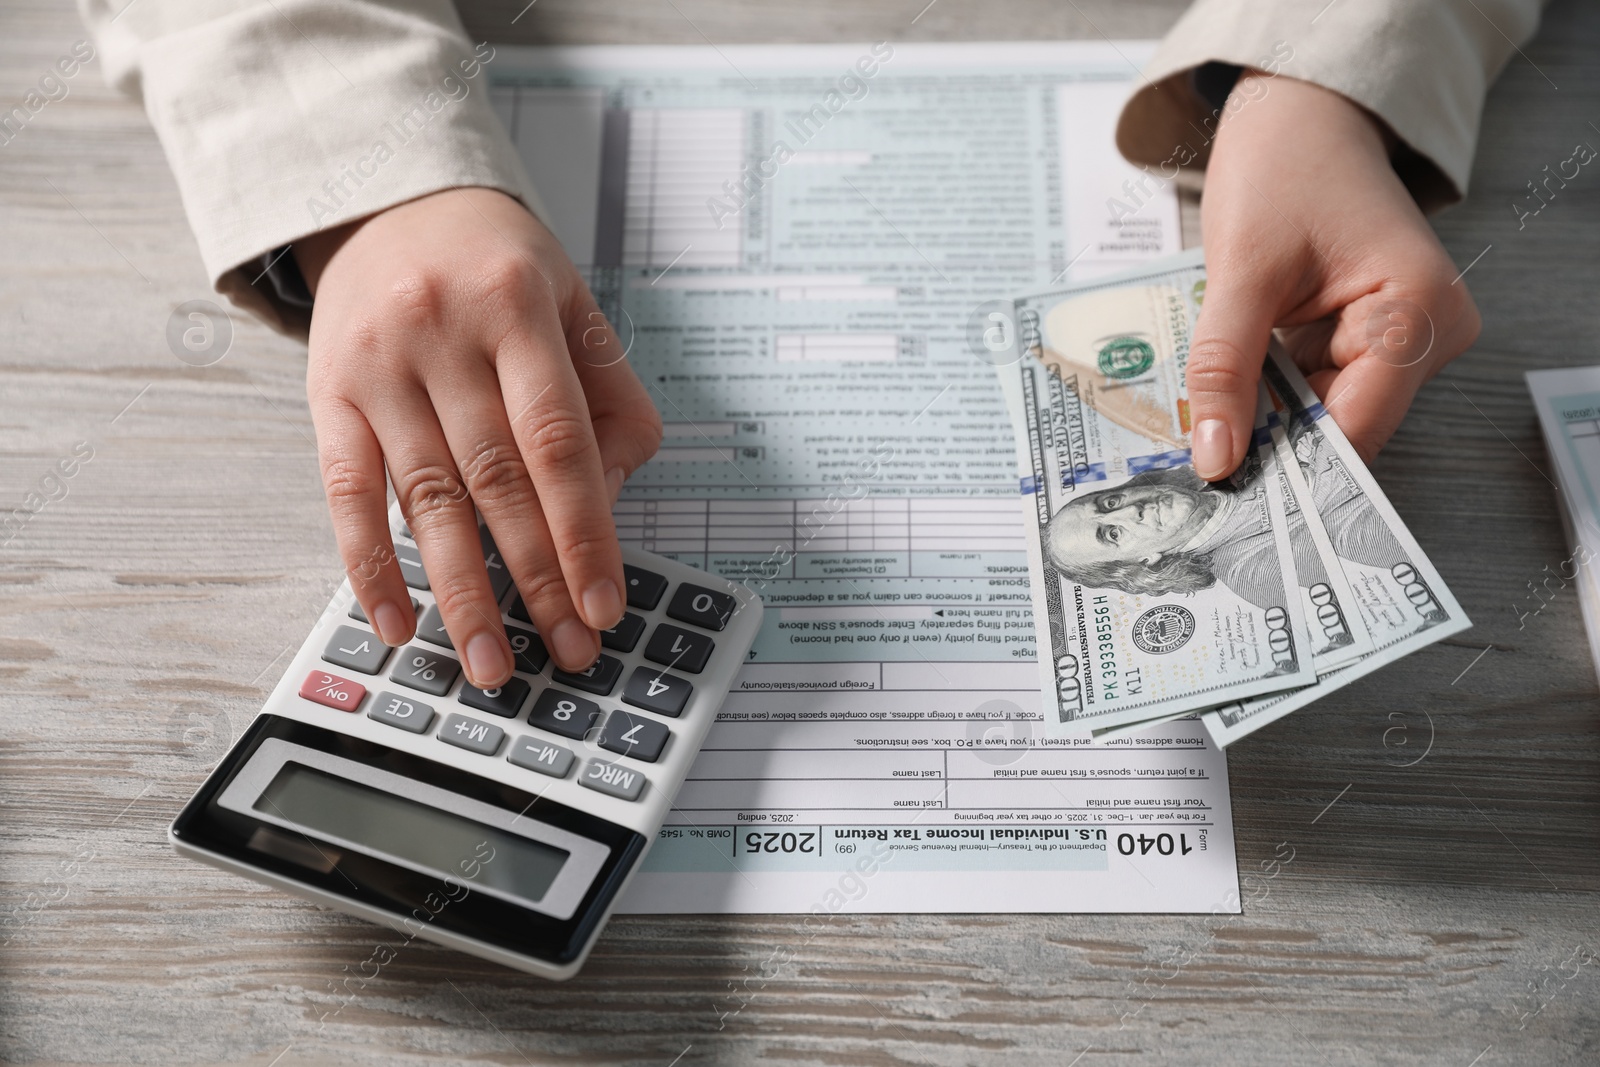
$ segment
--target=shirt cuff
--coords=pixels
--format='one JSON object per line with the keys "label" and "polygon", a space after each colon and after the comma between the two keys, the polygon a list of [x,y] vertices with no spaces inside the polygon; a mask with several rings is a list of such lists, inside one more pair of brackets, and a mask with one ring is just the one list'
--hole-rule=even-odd
{"label": "shirt cuff", "polygon": [[1425,212],[1458,202],[1466,193],[1485,92],[1519,41],[1531,37],[1538,21],[1538,0],[1481,0],[1477,6],[1417,2],[1413,0],[1339,0],[1332,4],[1263,4],[1256,0],[1197,0],[1168,34],[1145,70],[1145,83],[1125,104],[1117,125],[1117,146],[1129,160],[1196,178],[1205,165],[1223,108],[1209,99],[1228,65],[1290,76],[1338,92],[1385,122],[1399,142],[1392,157],[1396,172]]}
{"label": "shirt cuff", "polygon": [[285,247],[306,236],[449,187],[492,187],[518,199],[538,216],[544,213],[524,168],[490,104],[486,68],[495,58],[490,45],[470,46],[452,10],[431,20],[369,4],[323,5],[313,0],[276,0],[144,42],[139,56],[145,105],[167,155],[209,276],[219,292],[284,332],[303,336],[309,325],[309,297]]}

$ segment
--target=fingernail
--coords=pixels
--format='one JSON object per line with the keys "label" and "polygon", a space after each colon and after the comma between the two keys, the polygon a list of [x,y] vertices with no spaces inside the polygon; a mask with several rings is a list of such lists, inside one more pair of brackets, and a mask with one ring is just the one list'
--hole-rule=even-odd
{"label": "fingernail", "polygon": [[605,473],[605,480],[611,504],[615,506],[619,498],[621,489],[625,480],[625,475],[621,468],[613,467]]}
{"label": "fingernail", "polygon": [[577,619],[569,618],[557,623],[550,635],[551,650],[556,660],[567,670],[581,670],[593,663],[598,655],[598,647],[593,633]]}
{"label": "fingernail", "polygon": [[373,621],[379,637],[386,645],[397,646],[405,641],[407,632],[405,612],[396,603],[387,601],[378,605],[373,614]]}
{"label": "fingernail", "polygon": [[596,629],[607,629],[616,624],[622,617],[624,608],[620,592],[615,582],[608,580],[601,580],[592,584],[583,594],[583,608],[588,622]]}
{"label": "fingernail", "polygon": [[1193,467],[1199,476],[1208,481],[1218,478],[1228,470],[1232,460],[1232,442],[1230,430],[1224,421],[1216,419],[1206,419],[1199,422],[1192,434],[1191,446]]}
{"label": "fingernail", "polygon": [[479,633],[469,639],[465,653],[467,672],[477,688],[491,688],[504,682],[510,675],[511,663],[500,641],[491,633]]}

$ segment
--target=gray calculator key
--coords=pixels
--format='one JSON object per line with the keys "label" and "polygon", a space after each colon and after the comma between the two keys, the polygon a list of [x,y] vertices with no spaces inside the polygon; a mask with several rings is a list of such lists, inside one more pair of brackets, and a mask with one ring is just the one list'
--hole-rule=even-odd
{"label": "gray calculator key", "polygon": [[[365,623],[369,622],[359,602],[355,600],[347,616],[351,618]],[[413,597],[411,603],[414,614],[420,610],[420,603],[417,599]]]}
{"label": "gray calculator key", "polygon": [[480,527],[480,536],[486,568],[491,584],[495,601],[499,603],[513,583],[512,577],[487,527]]}
{"label": "gray calculator key", "polygon": [[478,710],[505,717],[514,717],[519,714],[531,688],[525,680],[514,676],[501,686],[485,690],[464,683],[457,699],[463,704]]}
{"label": "gray calculator key", "polygon": [[452,714],[447,716],[437,735],[439,740],[484,755],[492,756],[496,754],[505,736],[504,731],[498,727],[461,714]]}
{"label": "gray calculator key", "polygon": [[641,773],[613,762],[597,759],[589,759],[578,779],[583,785],[600,792],[629,801],[637,799],[646,781],[645,776]]}
{"label": "gray calculator key", "polygon": [[436,603],[427,608],[417,626],[416,638],[453,649],[453,643],[446,630],[440,610]]}
{"label": "gray calculator key", "polygon": [[657,626],[646,646],[643,656],[650,660],[687,673],[700,673],[708,661],[714,648],[714,640],[707,635],[686,630],[682,628],[663,623]]}
{"label": "gray calculator key", "polygon": [[504,628],[515,659],[514,670],[530,674],[537,674],[544,668],[549,658],[548,653],[539,636],[534,631],[507,624]]}
{"label": "gray calculator key", "polygon": [[346,626],[339,626],[323,651],[322,659],[351,670],[367,674],[376,674],[382,667],[392,649],[380,641],[373,632]]}
{"label": "gray calculator key", "polygon": [[671,733],[666,725],[645,716],[616,709],[609,715],[596,741],[603,749],[647,762],[656,762]]}
{"label": "gray calculator key", "polygon": [[433,708],[421,702],[386,691],[378,692],[367,714],[369,718],[415,733],[426,733],[434,718]]}
{"label": "gray calculator key", "polygon": [[655,668],[641,666],[634,669],[623,691],[622,698],[624,702],[665,716],[676,717],[681,714],[693,690],[690,682]]}
{"label": "gray calculator key", "polygon": [[427,590],[431,587],[419,551],[415,546],[406,544],[396,544],[395,553],[403,577],[407,585],[413,588]]}
{"label": "gray calculator key", "polygon": [[581,740],[586,736],[601,712],[599,705],[585,698],[547,687],[538,695],[528,720],[530,725],[571,739]]}
{"label": "gray calculator key", "polygon": [[508,759],[512,764],[557,778],[565,778],[575,758],[571,750],[525,735],[518,737],[508,754]]}
{"label": "gray calculator key", "polygon": [[460,673],[460,662],[425,646],[409,645],[401,653],[390,676],[391,680],[436,696],[446,695]]}

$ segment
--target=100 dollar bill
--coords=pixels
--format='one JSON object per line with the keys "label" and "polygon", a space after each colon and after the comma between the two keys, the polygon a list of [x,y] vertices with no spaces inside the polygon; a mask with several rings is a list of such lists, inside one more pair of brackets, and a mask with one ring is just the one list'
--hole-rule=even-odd
{"label": "100 dollar bill", "polygon": [[1040,637],[1046,718],[1057,732],[1087,732],[1305,686],[1316,679],[1274,448],[1264,411],[1251,453],[1238,473],[1222,483],[1206,484],[1191,469],[1185,372],[1190,332],[1204,294],[1204,264],[1197,253],[1144,270],[1013,301],[1012,359],[998,367],[1016,433],[1023,494],[1030,504],[1027,533],[1036,628]]}
{"label": "100 dollar bill", "polygon": [[1470,627],[1470,621],[1350,444],[1287,354],[1274,346],[1263,367],[1263,378],[1279,412],[1288,445],[1309,490],[1311,506],[1320,518],[1350,592],[1345,608],[1371,635],[1372,650],[1303,689],[1235,703],[1206,713],[1202,718],[1213,739],[1222,747],[1421,647]]}

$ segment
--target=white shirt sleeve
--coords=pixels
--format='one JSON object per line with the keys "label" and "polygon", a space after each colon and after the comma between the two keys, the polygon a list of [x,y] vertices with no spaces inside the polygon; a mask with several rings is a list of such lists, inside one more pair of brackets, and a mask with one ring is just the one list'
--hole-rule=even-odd
{"label": "white shirt sleeve", "polygon": [[1384,120],[1402,144],[1394,156],[1397,172],[1425,211],[1458,202],[1465,195],[1486,91],[1512,54],[1536,32],[1543,0],[1196,0],[1165,38],[1144,73],[1145,83],[1124,106],[1117,129],[1118,146],[1132,162],[1203,169],[1217,124],[1215,106],[1196,90],[1192,73],[1209,62],[1251,67],[1308,81],[1340,93]]}
{"label": "white shirt sleeve", "polygon": [[302,237],[451,186],[487,186],[516,197],[538,215],[544,213],[520,160],[489,103],[487,70],[495,58],[491,45],[470,43],[450,0],[77,0],[112,86],[142,100],[173,172],[208,274],[219,292],[286,332],[304,333],[309,312],[260,276],[261,265]]}

